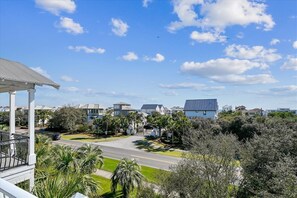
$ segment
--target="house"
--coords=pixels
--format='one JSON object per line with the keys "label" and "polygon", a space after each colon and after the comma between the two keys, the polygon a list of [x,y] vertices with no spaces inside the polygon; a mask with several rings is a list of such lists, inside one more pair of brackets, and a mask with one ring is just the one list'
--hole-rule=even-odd
{"label": "house", "polygon": [[186,100],[184,107],[184,112],[186,116],[187,117],[191,119],[192,118],[198,118],[196,117],[205,118],[215,119],[217,118],[218,110],[218,106],[217,99],[195,99],[191,100]]}
{"label": "house", "polygon": [[246,109],[246,107],[242,105],[238,106],[236,106],[235,109],[235,111],[245,111]]}
{"label": "house", "polygon": [[246,115],[251,116],[258,116],[256,115],[260,116],[263,116],[263,112],[265,112],[261,109],[263,108],[256,108],[248,110],[244,113],[246,113]]}
{"label": "house", "polygon": [[87,116],[87,120],[88,122],[94,120],[92,119],[101,118],[104,114],[104,109],[102,106],[101,108],[99,104],[78,104],[80,105],[76,105],[75,108],[81,109],[85,112]]}
{"label": "house", "polygon": [[184,110],[184,108],[179,106],[175,106],[171,108],[171,113],[174,114],[172,113],[183,112]]}
{"label": "house", "polygon": [[[22,197],[31,198],[36,197],[14,185],[24,181],[29,181],[29,185],[30,191],[34,188],[34,176],[36,159],[36,155],[34,151],[35,143],[35,96],[36,86],[48,85],[58,89],[59,85],[47,78],[20,63],[4,59],[0,59],[0,93],[8,93],[9,97],[9,121],[10,123],[9,132],[0,131],[0,188],[0,197]],[[28,95],[28,133],[25,135],[18,134],[15,129],[16,91],[26,91]]]}
{"label": "house", "polygon": [[222,108],[222,112],[231,112],[232,110],[232,106],[230,105],[224,105]]}
{"label": "house", "polygon": [[131,108],[131,104],[126,103],[122,102],[120,102],[113,105],[114,116],[127,115],[131,112],[137,111],[136,110]]}
{"label": "house", "polygon": [[270,113],[279,112],[290,112],[296,115],[297,115],[297,110],[292,110],[289,108],[279,108],[272,110],[268,110],[264,111],[264,115],[266,116]]}
{"label": "house", "polygon": [[161,114],[162,115],[166,114],[165,113],[165,107],[161,104],[144,104],[141,108],[141,112],[149,114],[152,114],[153,112],[157,112]]}

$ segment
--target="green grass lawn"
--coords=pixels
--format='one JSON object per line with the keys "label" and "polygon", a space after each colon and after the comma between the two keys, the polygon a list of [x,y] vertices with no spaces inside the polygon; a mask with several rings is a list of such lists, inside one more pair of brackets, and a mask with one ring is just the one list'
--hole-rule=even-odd
{"label": "green grass lawn", "polygon": [[159,154],[174,157],[182,157],[184,151],[177,149],[171,147],[173,146],[159,142],[155,140],[149,140],[145,139],[143,140],[139,140],[135,143],[137,148],[145,151]]}
{"label": "green grass lawn", "polygon": [[[163,175],[168,174],[168,171],[158,169],[145,166],[141,166],[141,172],[148,182],[157,184],[160,183],[160,180]],[[120,160],[117,160],[109,158],[104,158],[104,165],[101,169],[109,172],[113,172],[116,169],[117,165],[118,164]]]}
{"label": "green grass lawn", "polygon": [[71,140],[83,142],[105,142],[118,140],[120,139],[130,137],[128,136],[102,136],[97,137],[92,135],[92,134],[83,133],[80,133],[76,134],[61,134],[61,139],[64,140]]}
{"label": "green grass lawn", "polygon": [[[100,197],[107,198],[118,198],[122,197],[121,187],[119,185],[116,192],[114,193],[111,192],[111,180],[100,176],[94,175],[91,176],[100,184],[101,188],[100,192],[98,192],[98,194]],[[136,195],[137,191],[135,189],[130,195],[131,198],[136,198]],[[99,196],[94,196],[97,197]]]}

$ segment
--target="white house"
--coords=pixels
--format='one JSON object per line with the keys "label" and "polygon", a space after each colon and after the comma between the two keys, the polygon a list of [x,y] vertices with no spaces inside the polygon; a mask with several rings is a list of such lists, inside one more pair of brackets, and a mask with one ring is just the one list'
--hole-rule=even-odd
{"label": "white house", "polygon": [[81,109],[86,112],[87,117],[87,121],[90,121],[96,118],[101,118],[104,114],[104,109],[102,106],[101,108],[99,104],[78,104],[80,105],[76,105],[75,108]]}
{"label": "white house", "polygon": [[[35,86],[49,85],[55,88],[59,88],[59,85],[47,78],[20,63],[2,59],[0,59],[0,94],[8,93],[9,101],[10,127],[9,132],[0,131],[0,197],[25,197],[27,198],[36,197],[12,184],[17,184],[24,181],[29,180],[29,186],[32,191],[34,184],[34,172],[36,160],[36,156],[34,151],[35,143],[35,128],[34,124],[35,114]],[[26,91],[28,94],[28,131],[27,135],[21,135],[16,133],[15,128],[15,111],[16,91]]]}
{"label": "white house", "polygon": [[166,114],[165,113],[165,109],[163,105],[161,104],[144,104],[141,108],[141,112],[149,114],[152,114],[153,112],[157,112],[161,114],[162,115]]}
{"label": "white house", "polygon": [[114,116],[127,115],[131,112],[135,112],[136,110],[131,107],[131,104],[126,103],[122,102],[120,102],[113,105]]}
{"label": "white house", "polygon": [[215,119],[217,118],[218,110],[218,106],[217,99],[195,99],[193,100],[186,100],[184,108],[184,112],[187,117],[191,119],[192,118],[198,118],[196,117],[205,118]]}

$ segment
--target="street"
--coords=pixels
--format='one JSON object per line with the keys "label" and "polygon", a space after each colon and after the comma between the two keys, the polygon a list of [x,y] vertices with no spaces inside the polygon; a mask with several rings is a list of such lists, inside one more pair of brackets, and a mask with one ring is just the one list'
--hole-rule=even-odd
{"label": "street", "polygon": [[[100,146],[103,152],[103,156],[106,157],[115,159],[119,159],[119,160],[125,157],[128,158],[133,159],[131,158],[136,159],[139,164],[159,169],[168,170],[171,165],[177,164],[178,161],[182,159],[178,158],[167,156],[151,153],[145,151],[139,150],[140,151],[129,149],[119,148],[107,146],[100,145],[97,143],[87,143],[90,144],[95,146]],[[52,143],[57,144],[61,144],[68,145],[72,147],[79,147],[86,143],[78,142],[79,141],[65,140],[58,140],[60,141],[55,141]]]}

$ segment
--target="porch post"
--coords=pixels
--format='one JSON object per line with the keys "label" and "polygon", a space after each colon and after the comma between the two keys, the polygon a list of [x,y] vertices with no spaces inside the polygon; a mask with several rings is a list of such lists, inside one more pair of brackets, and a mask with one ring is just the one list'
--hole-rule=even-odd
{"label": "porch post", "polygon": [[29,89],[28,92],[28,124],[29,140],[29,144],[28,148],[29,152],[29,159],[28,161],[29,165],[34,165],[36,162],[36,157],[34,149],[35,147],[35,89]]}
{"label": "porch post", "polygon": [[[14,139],[15,127],[15,99],[16,93],[14,90],[13,92],[9,92],[9,99],[10,113],[10,117],[9,126],[10,130],[9,133],[9,137],[11,140]],[[11,156],[14,155],[14,145],[12,142],[10,145],[10,152],[9,152]]]}

